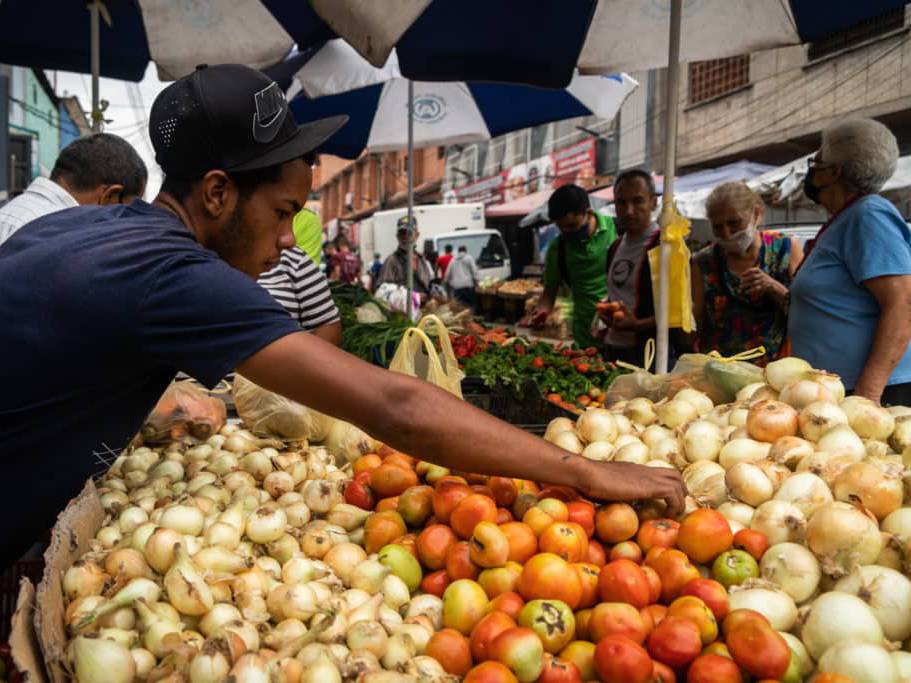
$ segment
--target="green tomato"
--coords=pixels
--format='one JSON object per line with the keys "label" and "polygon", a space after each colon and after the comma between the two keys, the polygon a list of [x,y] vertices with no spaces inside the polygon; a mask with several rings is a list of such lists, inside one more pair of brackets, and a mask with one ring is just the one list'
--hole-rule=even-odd
{"label": "green tomato", "polygon": [[378,561],[385,566],[394,574],[404,581],[410,592],[416,591],[423,577],[420,565],[415,557],[406,549],[398,545],[391,544],[383,547],[379,552]]}
{"label": "green tomato", "polygon": [[520,626],[532,629],[542,641],[545,651],[556,654],[572,641],[575,633],[575,618],[573,612],[566,603],[555,599],[537,599],[529,602],[521,609],[517,622]]}
{"label": "green tomato", "polygon": [[730,550],[720,555],[715,561],[712,568],[712,577],[726,588],[743,583],[748,579],[759,577],[759,567],[755,559],[747,552],[740,550]]}

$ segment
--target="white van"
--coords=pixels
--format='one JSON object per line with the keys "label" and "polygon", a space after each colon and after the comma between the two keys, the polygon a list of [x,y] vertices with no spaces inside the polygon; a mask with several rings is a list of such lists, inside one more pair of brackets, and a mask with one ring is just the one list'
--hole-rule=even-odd
{"label": "white van", "polygon": [[[460,246],[465,246],[477,263],[481,277],[494,277],[506,279],[511,275],[511,265],[507,248],[501,234],[497,231],[486,228],[483,203],[465,204],[439,204],[414,206],[413,212],[420,236],[422,253],[436,252],[443,255],[446,244],[452,244],[454,255]],[[362,256],[366,259],[378,252],[383,261],[397,249],[396,231],[399,219],[407,215],[407,208],[376,212],[372,217],[361,222],[360,244]]]}

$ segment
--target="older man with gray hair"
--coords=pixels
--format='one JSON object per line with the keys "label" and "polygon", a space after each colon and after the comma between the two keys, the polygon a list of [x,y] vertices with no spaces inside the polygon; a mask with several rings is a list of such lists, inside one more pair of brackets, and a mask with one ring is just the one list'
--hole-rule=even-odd
{"label": "older man with gray hair", "polygon": [[902,216],[890,202],[876,194],[894,173],[899,152],[895,136],[882,124],[870,119],[855,119],[838,123],[823,131],[821,148],[810,162],[804,186],[806,197],[822,205],[830,216],[806,251],[806,256],[792,284],[788,327],[794,354],[815,366],[839,374],[847,389],[879,403],[911,405],[911,231]]}

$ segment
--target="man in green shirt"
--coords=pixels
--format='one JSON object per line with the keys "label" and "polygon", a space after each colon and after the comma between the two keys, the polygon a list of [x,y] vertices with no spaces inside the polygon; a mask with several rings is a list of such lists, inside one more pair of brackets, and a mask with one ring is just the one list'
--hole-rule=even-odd
{"label": "man in green shirt", "polygon": [[572,329],[575,342],[582,347],[596,346],[598,342],[592,337],[590,329],[595,314],[597,302],[607,295],[607,281],[606,270],[608,249],[618,236],[612,218],[592,211],[588,194],[583,188],[571,184],[562,186],[553,192],[548,202],[549,216],[561,232],[548,246],[545,262],[544,279],[544,292],[531,320],[532,326],[540,326],[551,312],[561,282],[566,282],[571,289],[573,305]]}
{"label": "man in green shirt", "polygon": [[294,216],[292,227],[296,246],[306,253],[318,267],[321,263],[323,239],[323,230],[319,216],[309,209],[304,208]]}

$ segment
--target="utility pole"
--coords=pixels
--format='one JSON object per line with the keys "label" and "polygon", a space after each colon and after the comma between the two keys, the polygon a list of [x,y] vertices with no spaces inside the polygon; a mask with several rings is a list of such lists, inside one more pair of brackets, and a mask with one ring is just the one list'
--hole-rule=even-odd
{"label": "utility pole", "polygon": [[9,172],[10,167],[9,156],[9,132],[8,117],[9,95],[9,79],[6,74],[0,73],[0,202],[9,198],[9,194],[11,179]]}

